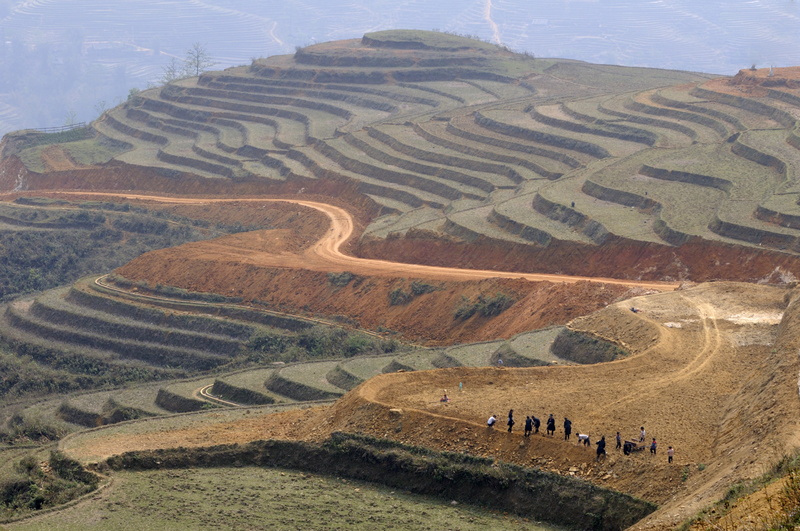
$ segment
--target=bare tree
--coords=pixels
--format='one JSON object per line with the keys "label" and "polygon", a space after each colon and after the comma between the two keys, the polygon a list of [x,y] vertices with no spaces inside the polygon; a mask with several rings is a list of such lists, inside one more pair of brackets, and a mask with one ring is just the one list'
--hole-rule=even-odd
{"label": "bare tree", "polygon": [[216,64],[211,58],[205,46],[199,42],[195,42],[192,46],[186,53],[186,58],[184,62],[186,73],[191,76],[198,76],[203,72]]}
{"label": "bare tree", "polygon": [[169,63],[162,68],[162,74],[160,81],[165,85],[172,82],[187,76],[186,70],[188,66],[174,57],[172,57]]}

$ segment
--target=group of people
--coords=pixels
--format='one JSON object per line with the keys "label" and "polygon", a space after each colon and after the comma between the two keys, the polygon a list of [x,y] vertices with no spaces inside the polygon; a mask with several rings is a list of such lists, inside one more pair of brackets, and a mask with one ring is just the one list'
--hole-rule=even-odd
{"label": "group of people", "polygon": [[[630,455],[635,449],[642,449],[646,439],[646,431],[643,425],[640,429],[638,442],[625,440],[624,445],[620,432],[616,431],[616,450],[622,449],[624,455]],[[524,437],[528,437],[533,433],[538,433],[542,421],[534,415],[528,415],[525,420]],[[556,420],[551,412],[546,421],[546,436],[554,436],[556,429]],[[596,444],[597,448],[596,452],[598,461],[606,456],[606,443],[604,434]],[[564,416],[563,428],[565,441],[569,441],[572,433],[572,421]],[[577,433],[578,443],[587,446],[591,446],[590,438],[588,434]],[[507,423],[507,431],[511,433],[515,424],[513,408],[508,413]],[[649,445],[651,455],[657,455],[657,439],[652,437],[652,441]],[[497,424],[497,416],[493,414],[488,418],[487,427],[492,428]],[[674,448],[670,445],[667,451],[668,463],[673,463]]]}

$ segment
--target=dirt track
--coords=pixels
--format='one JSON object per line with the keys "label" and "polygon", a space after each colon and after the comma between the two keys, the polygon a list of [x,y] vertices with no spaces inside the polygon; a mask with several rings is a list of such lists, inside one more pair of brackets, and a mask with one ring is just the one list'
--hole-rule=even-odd
{"label": "dirt track", "polygon": [[[215,198],[203,199],[115,193],[57,192],[66,195],[78,195],[82,197],[109,197],[169,204],[197,205],[231,203],[255,203],[286,202],[301,205],[324,213],[330,220],[331,226],[322,238],[300,255],[288,253],[277,254],[255,251],[245,253],[241,247],[227,250],[222,246],[209,243],[218,255],[233,254],[243,261],[253,259],[262,265],[287,268],[298,268],[325,271],[337,271],[346,270],[366,276],[378,276],[385,275],[461,281],[494,278],[504,278],[573,283],[583,281],[596,282],[661,291],[677,290],[679,283],[626,280],[608,278],[479,270],[429,266],[359,258],[345,254],[339,249],[354,233],[354,222],[352,216],[344,209],[330,204],[294,198],[266,199],[262,198],[240,199],[223,199]],[[257,238],[257,233],[248,233]]]}

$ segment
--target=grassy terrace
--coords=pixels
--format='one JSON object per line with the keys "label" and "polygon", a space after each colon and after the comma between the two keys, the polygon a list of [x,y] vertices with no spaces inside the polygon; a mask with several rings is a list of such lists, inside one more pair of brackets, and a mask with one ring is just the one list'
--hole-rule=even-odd
{"label": "grassy terrace", "polygon": [[[395,167],[400,171],[407,171],[419,175],[439,178],[451,185],[456,186],[466,193],[478,197],[484,197],[498,186],[491,177],[479,172],[475,172],[468,169],[456,169],[450,165],[426,162],[419,159],[413,155],[409,155],[395,150],[391,147],[374,139],[365,132],[349,134],[343,137],[346,143],[354,149],[367,155],[378,164]],[[506,182],[506,185],[513,188],[514,185]]]}
{"label": "grassy terrace", "polygon": [[[272,181],[294,176],[347,179],[385,208],[365,233],[381,237],[419,227],[468,239],[484,236],[525,244],[546,245],[554,239],[599,244],[611,233],[624,238],[678,244],[688,234],[728,242],[732,240],[721,222],[745,225],[768,236],[761,222],[791,231],[800,224],[790,198],[773,194],[798,194],[799,134],[794,133],[800,101],[793,88],[769,92],[765,98],[746,98],[712,90],[719,85],[706,75],[525,57],[460,37],[423,32],[380,32],[362,39],[307,46],[294,55],[255,60],[251,65],[205,74],[139,93],[93,126],[102,134],[133,146],[127,153],[103,152],[129,163],[186,171],[218,179],[259,178]],[[29,151],[26,164],[33,168],[42,151]],[[749,244],[755,236],[749,233],[741,241]]]}
{"label": "grassy terrace", "polygon": [[627,125],[656,135],[656,141],[653,147],[674,148],[689,145],[697,135],[694,131],[679,124],[633,114],[629,112],[617,111],[610,111],[611,108],[623,108],[617,100],[629,98],[629,95],[613,96],[605,96],[600,97],[561,103],[562,112],[578,121],[589,123],[602,123]]}
{"label": "grassy terrace", "polygon": [[[535,196],[543,186],[536,183],[526,183],[520,193],[505,201],[496,203],[493,210],[492,222],[508,231],[521,235],[524,239],[545,245],[549,242],[549,238],[555,238],[559,240],[573,241],[590,244],[593,240],[574,228],[549,218],[533,209],[533,200]],[[539,240],[545,236],[546,240]]]}
{"label": "grassy terrace", "polygon": [[487,148],[498,147],[520,154],[548,159],[561,164],[572,170],[580,166],[592,158],[587,155],[568,152],[568,150],[538,143],[532,140],[506,135],[503,131],[477,123],[475,115],[454,117],[448,124],[447,132],[454,136],[463,137],[482,144]]}
{"label": "grassy terrace", "polygon": [[596,198],[584,193],[584,186],[588,177],[592,176],[592,171],[597,171],[614,162],[613,158],[596,163],[585,170],[577,172],[569,178],[549,183],[540,189],[538,193],[544,202],[561,206],[560,210],[575,213],[566,218],[567,223],[575,226],[596,242],[604,241],[606,232],[636,240],[663,243],[662,239],[653,232],[652,225],[656,218],[650,213],[631,207],[620,207],[620,203]]}
{"label": "grassy terrace", "polygon": [[658,96],[657,100],[669,106],[681,108],[685,105],[690,105],[689,109],[694,109],[702,113],[704,108],[712,116],[718,112],[720,117],[740,129],[762,129],[783,128],[780,123],[771,118],[744,108],[694,96],[687,90],[679,90],[679,87],[671,87],[658,90],[653,97]]}
{"label": "grassy terrace", "polygon": [[381,146],[386,146],[385,150],[399,158],[408,158],[414,161],[432,165],[433,171],[452,171],[461,172],[466,171],[467,175],[485,182],[478,182],[474,185],[491,192],[495,187],[513,187],[525,178],[515,169],[501,164],[484,161],[476,157],[467,157],[459,153],[429,142],[408,128],[394,128],[389,126],[379,128],[370,128],[366,130],[365,134]]}
{"label": "grassy terrace", "polygon": [[704,113],[696,112],[689,110],[676,109],[657,101],[652,97],[657,93],[657,89],[638,93],[626,104],[626,108],[643,113],[663,117],[669,117],[680,120],[694,123],[697,127],[709,129],[717,135],[717,141],[725,138],[734,131],[734,127],[723,120],[708,116]]}
{"label": "grassy terrace", "polygon": [[520,165],[502,164],[498,162],[488,161],[483,158],[453,149],[449,146],[435,143],[425,137],[417,130],[413,130],[407,127],[384,125],[380,127],[368,128],[366,132],[371,137],[397,151],[421,161],[429,162],[457,168],[475,171],[494,185],[500,187],[514,186],[523,180],[542,178],[537,174]]}
{"label": "grassy terrace", "polygon": [[490,220],[496,207],[492,205],[488,205],[449,213],[444,228],[445,232],[468,241],[474,240],[482,236],[486,236],[500,240],[523,244],[530,243],[530,239],[520,236],[517,231],[509,230]]}

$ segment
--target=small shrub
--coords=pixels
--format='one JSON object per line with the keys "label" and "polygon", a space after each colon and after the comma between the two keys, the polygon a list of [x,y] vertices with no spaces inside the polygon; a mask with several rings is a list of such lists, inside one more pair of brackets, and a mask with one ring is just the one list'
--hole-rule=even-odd
{"label": "small shrub", "polygon": [[392,290],[389,294],[389,304],[393,306],[402,305],[408,304],[414,297],[400,288]]}
{"label": "small shrub", "polygon": [[611,342],[605,341],[589,335],[570,330],[565,328],[556,337],[550,349],[555,356],[582,364],[600,363],[615,360],[626,356],[627,352]]}
{"label": "small shrub", "polygon": [[354,276],[352,273],[346,271],[338,273],[330,272],[327,274],[328,280],[330,284],[336,287],[345,287],[353,280]]}
{"label": "small shrub", "polygon": [[411,293],[415,296],[426,294],[437,290],[436,286],[419,281],[413,281],[411,284]]}
{"label": "small shrub", "polygon": [[515,301],[511,296],[498,292],[495,296],[487,298],[481,295],[474,302],[462,296],[461,304],[456,309],[454,313],[454,319],[459,320],[465,320],[471,317],[477,313],[484,317],[493,317],[498,315],[513,305]]}
{"label": "small shrub", "polygon": [[96,475],[84,469],[79,462],[66,456],[63,452],[57,451],[53,451],[50,456],[49,463],[50,467],[58,477],[66,480],[85,484],[93,488],[97,486],[99,479]]}

